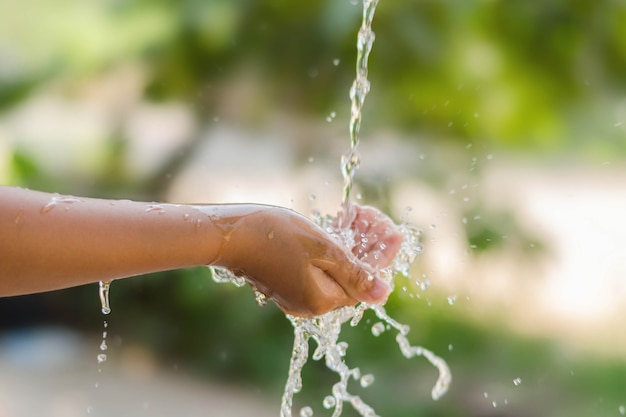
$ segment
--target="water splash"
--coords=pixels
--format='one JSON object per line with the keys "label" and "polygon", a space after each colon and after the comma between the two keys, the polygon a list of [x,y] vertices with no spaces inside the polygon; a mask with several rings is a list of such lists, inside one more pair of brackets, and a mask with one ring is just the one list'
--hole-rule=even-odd
{"label": "water splash", "polygon": [[[338,375],[339,381],[332,388],[333,406],[328,405],[332,402],[326,397],[323,403],[326,408],[334,408],[333,417],[341,416],[344,404],[350,404],[360,415],[372,417],[377,415],[374,410],[358,396],[351,394],[348,389],[350,380],[354,380],[364,387],[373,384],[373,376],[361,376],[359,368],[350,368],[345,362],[348,344],[339,340],[342,325],[347,322],[352,326],[356,326],[361,320],[366,310],[372,310],[381,321],[372,325],[372,332],[375,336],[384,332],[386,326],[397,331],[396,340],[403,355],[407,358],[424,357],[439,370],[439,377],[431,392],[433,400],[439,399],[447,390],[451,381],[451,374],[445,361],[427,349],[420,346],[412,346],[407,337],[410,331],[409,326],[400,323],[388,315],[383,306],[360,303],[353,307],[346,307],[312,319],[287,316],[294,327],[294,343],[290,369],[281,405],[281,417],[290,417],[294,394],[300,392],[302,383],[301,371],[308,355],[308,347],[309,339],[313,339],[317,345],[312,357],[315,361],[324,358],[326,366]],[[410,266],[422,249],[419,239],[419,230],[405,224],[400,227],[404,235],[403,243],[391,266],[380,271],[382,277],[393,287],[393,277],[399,273],[408,272]],[[329,216],[315,219],[326,231],[338,234],[333,228],[333,218]]]}
{"label": "water splash", "polygon": [[[446,392],[451,382],[451,373],[445,361],[426,348],[412,345],[408,339],[410,327],[400,323],[388,315],[383,306],[364,303],[360,303],[355,306],[344,307],[313,318],[306,318],[286,315],[294,329],[294,340],[289,370],[281,403],[281,417],[292,417],[294,395],[302,390],[302,371],[309,357],[309,340],[315,341],[316,347],[311,356],[314,361],[324,359],[326,367],[337,374],[339,381],[332,386],[331,393],[324,398],[322,403],[325,409],[333,409],[333,417],[340,416],[345,405],[349,405],[362,416],[371,417],[377,416],[376,411],[360,397],[351,393],[349,389],[350,381],[355,381],[362,387],[369,387],[374,381],[374,375],[361,375],[359,367],[351,368],[345,362],[348,346],[346,342],[338,340],[343,326],[347,321],[352,326],[358,326],[366,310],[371,310],[381,320],[372,326],[372,334],[378,337],[383,331],[394,329],[397,333],[396,338],[401,354],[407,358],[424,357],[439,370],[439,376],[431,392],[432,398],[436,401]],[[422,250],[419,240],[419,231],[410,225],[404,224],[399,227],[403,234],[403,243],[391,266],[381,270],[381,276],[393,287],[393,277],[409,270],[410,265]],[[349,232],[335,228],[336,220],[331,216],[318,216],[313,219],[324,229],[346,242],[350,242],[351,236]],[[242,278],[225,269],[213,267],[214,279],[219,282],[232,282],[242,286]]]}
{"label": "water splash", "polygon": [[[445,361],[426,348],[411,345],[407,337],[410,330],[409,326],[401,324],[388,315],[383,306],[359,303],[355,306],[344,307],[313,318],[305,318],[286,315],[294,329],[294,341],[287,379],[281,403],[280,417],[292,417],[294,395],[302,390],[302,370],[309,357],[309,342],[312,338],[317,345],[312,355],[313,360],[324,359],[327,368],[336,373],[339,379],[332,387],[331,394],[324,397],[322,404],[326,409],[333,409],[332,417],[339,417],[347,403],[363,417],[377,417],[375,410],[360,398],[349,391],[349,380],[357,381],[364,388],[374,383],[374,375],[361,375],[360,368],[350,368],[344,360],[348,347],[347,343],[338,339],[344,323],[349,322],[351,326],[357,326],[366,310],[372,310],[381,321],[372,326],[372,335],[377,336],[387,329],[397,330],[396,340],[402,354],[407,358],[424,357],[439,370],[439,376],[431,392],[433,400],[437,400],[446,392],[451,382],[451,373]],[[355,244],[354,233],[350,228],[351,209],[350,196],[356,171],[360,163],[358,149],[363,104],[370,88],[368,78],[368,58],[375,38],[371,25],[378,0],[363,0],[362,24],[358,34],[357,47],[356,77],[350,91],[351,106],[350,133],[350,151],[342,157],[341,167],[344,183],[342,202],[342,217],[337,219],[314,212],[313,220],[330,234],[335,236],[349,249]],[[399,227],[404,237],[398,253],[390,266],[379,271],[382,278],[393,288],[393,278],[399,274],[409,277],[411,265],[422,251],[420,240],[421,232],[406,222]],[[245,284],[245,280],[224,269],[213,268],[213,278],[219,282],[232,282],[240,286]],[[313,410],[307,406],[300,409],[300,416],[312,416]],[[429,281],[425,278],[420,283],[423,290],[428,289]]]}

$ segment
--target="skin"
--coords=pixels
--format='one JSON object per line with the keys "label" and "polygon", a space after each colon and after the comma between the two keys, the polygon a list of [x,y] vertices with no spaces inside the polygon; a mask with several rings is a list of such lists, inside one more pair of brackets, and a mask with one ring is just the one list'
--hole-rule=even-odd
{"label": "skin", "polygon": [[305,217],[285,208],[254,204],[193,206],[69,197],[0,185],[0,296],[22,295],[167,270],[206,265],[225,267],[246,278],[249,283],[274,301],[287,313],[302,316],[312,316],[361,301],[372,303],[384,303],[389,293],[389,286],[377,276],[377,269],[388,265],[400,247],[402,237],[390,219],[374,208],[354,205],[346,217],[355,235],[355,244],[351,251],[345,249],[324,231]]}

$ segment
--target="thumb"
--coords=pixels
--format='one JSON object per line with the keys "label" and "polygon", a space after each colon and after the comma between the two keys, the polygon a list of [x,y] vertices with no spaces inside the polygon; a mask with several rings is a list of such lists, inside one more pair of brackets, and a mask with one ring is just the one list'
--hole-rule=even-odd
{"label": "thumb", "polygon": [[374,304],[377,304],[385,302],[391,290],[390,286],[383,280],[378,275],[377,271],[370,266],[360,261],[355,257],[343,253],[343,256],[336,256],[333,262],[323,262],[323,265],[317,265],[339,284],[348,296],[356,300]]}

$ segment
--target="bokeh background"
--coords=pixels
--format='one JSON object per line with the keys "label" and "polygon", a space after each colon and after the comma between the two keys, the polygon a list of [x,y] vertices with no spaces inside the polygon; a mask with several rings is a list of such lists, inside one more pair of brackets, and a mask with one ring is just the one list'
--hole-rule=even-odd
{"label": "bokeh background", "polygon": [[[429,396],[437,372],[424,359],[404,360],[390,331],[374,338],[370,329],[377,319],[367,315],[357,328],[345,328],[349,364],[377,377],[369,389],[353,388],[383,416],[626,416],[626,66],[626,5],[623,1],[381,0],[373,24],[377,37],[370,60],[371,92],[365,104],[354,200],[379,207],[399,222],[409,222],[422,229],[424,250],[408,278],[400,277],[386,308],[398,321],[412,325],[411,340],[447,359],[454,377],[450,392],[436,403]],[[114,0],[0,0],[0,183],[80,196],[174,202],[258,202],[287,206],[304,213],[336,213],[341,197],[340,157],[348,150],[349,91],[354,71],[361,3],[349,0],[287,1],[216,0],[146,1]],[[96,285],[37,295],[0,299],[0,416],[212,416],[277,415],[292,343],[291,326],[275,306],[258,307],[250,290],[212,282],[209,269],[198,267],[113,282],[111,289],[112,315],[101,316]],[[329,415],[320,402],[336,379],[323,365],[311,360],[305,369],[304,391],[298,401],[312,406],[316,415]],[[97,358],[105,329],[108,361],[98,364]]]}

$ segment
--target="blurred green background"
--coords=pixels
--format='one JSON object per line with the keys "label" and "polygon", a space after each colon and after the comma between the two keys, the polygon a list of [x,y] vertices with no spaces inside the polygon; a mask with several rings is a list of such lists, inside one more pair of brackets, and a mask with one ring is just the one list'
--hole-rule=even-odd
{"label": "blurred green background", "polygon": [[[412,327],[410,339],[447,359],[453,374],[452,390],[437,403],[429,398],[436,371],[423,360],[403,360],[391,335],[371,336],[372,316],[345,332],[349,364],[376,375],[376,383],[361,394],[382,416],[617,416],[626,414],[626,278],[626,193],[626,3],[621,1],[381,0],[373,24],[377,36],[370,60],[371,93],[366,100],[362,128],[362,162],[354,198],[379,207],[399,221],[409,221],[423,229],[424,254],[417,261],[410,280],[401,277],[387,306],[394,317]],[[361,5],[347,0],[322,0],[309,2],[230,0],[131,1],[123,0],[0,0],[0,183],[74,195],[179,202],[255,201],[289,206],[303,212],[337,210],[340,199],[339,157],[348,149],[349,88],[352,83]],[[139,359],[146,367],[254,390],[278,411],[291,348],[291,326],[275,306],[257,307],[250,290],[213,283],[208,269],[190,269],[113,282],[107,366],[126,366]],[[103,323],[95,285],[51,293],[0,300],[0,335],[8,363],[12,338],[41,327],[60,326],[81,335],[94,363]],[[335,379],[321,364],[311,361],[305,370],[305,390],[298,399],[325,416],[321,403]],[[73,389],[91,389],[93,376]],[[198,410],[197,415],[215,415],[209,410]]]}

